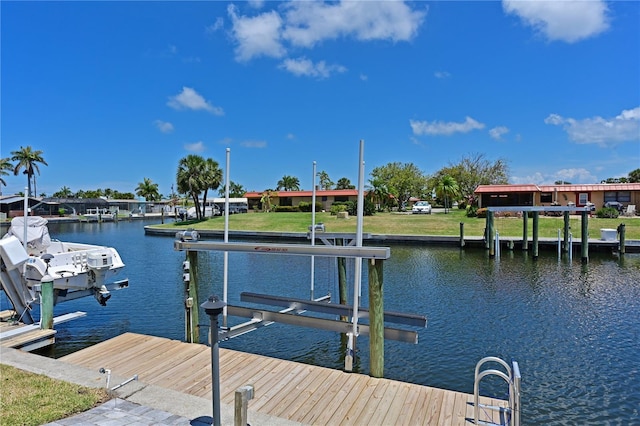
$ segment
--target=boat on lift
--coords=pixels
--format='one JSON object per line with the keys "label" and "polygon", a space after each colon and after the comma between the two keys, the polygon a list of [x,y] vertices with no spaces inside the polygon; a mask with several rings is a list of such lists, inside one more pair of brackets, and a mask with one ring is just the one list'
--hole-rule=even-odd
{"label": "boat on lift", "polygon": [[105,208],[88,208],[83,216],[83,221],[91,222],[108,221],[114,221],[114,214],[109,209]]}
{"label": "boat on lift", "polygon": [[0,240],[0,280],[2,287],[24,324],[34,323],[30,312],[33,306],[39,302],[38,294],[43,277],[53,282],[54,294],[54,304],[64,301],[92,295],[103,307],[111,296],[111,290],[119,289],[128,287],[128,279],[120,278],[124,264],[117,250],[112,247],[54,240],[50,238],[46,219],[38,216],[14,217],[8,232]]}

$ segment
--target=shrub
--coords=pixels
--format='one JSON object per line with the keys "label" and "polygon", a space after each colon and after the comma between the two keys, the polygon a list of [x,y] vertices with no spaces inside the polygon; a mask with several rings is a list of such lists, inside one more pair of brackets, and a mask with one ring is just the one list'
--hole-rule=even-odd
{"label": "shrub", "polygon": [[333,203],[330,210],[330,214],[333,215],[337,215],[338,212],[345,211],[347,210],[346,205],[343,203]]}
{"label": "shrub", "polygon": [[599,218],[618,218],[619,214],[619,212],[616,208],[610,207],[604,207],[596,211],[596,216]]}
{"label": "shrub", "polygon": [[477,206],[469,205],[466,209],[466,216],[469,217],[475,217],[477,216],[478,208]]}
{"label": "shrub", "polygon": [[[304,212],[311,212],[313,204],[310,202],[300,202],[298,205],[299,211]],[[318,202],[316,202],[316,204],[315,211],[318,212],[322,211],[322,204]]]}
{"label": "shrub", "polygon": [[298,212],[300,211],[297,206],[274,206],[273,211],[276,212]]}
{"label": "shrub", "polygon": [[476,217],[481,218],[486,218],[487,216],[487,208],[479,208],[476,213]]}

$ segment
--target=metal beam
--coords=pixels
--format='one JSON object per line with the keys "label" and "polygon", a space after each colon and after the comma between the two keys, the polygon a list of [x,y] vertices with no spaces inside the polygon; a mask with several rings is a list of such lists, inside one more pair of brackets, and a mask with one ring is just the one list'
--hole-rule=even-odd
{"label": "metal beam", "polygon": [[[343,333],[352,333],[352,324],[348,322],[312,317],[299,316],[295,315],[229,305],[228,304],[227,309],[228,315],[257,319],[264,321],[270,321],[293,325],[326,330]],[[385,327],[384,332],[384,338],[408,343],[418,344],[418,336],[417,332]],[[368,336],[369,334],[369,326],[365,324],[358,324],[358,334]]]}
{"label": "metal beam", "polygon": [[333,257],[376,259],[390,259],[390,247],[363,247],[341,246],[314,246],[298,244],[266,244],[244,243],[234,243],[230,242],[226,243],[203,241],[186,241],[174,240],[174,249],[180,251],[188,250],[191,251],[211,251],[234,252],[269,254],[299,255]]}
{"label": "metal beam", "polygon": [[[274,306],[286,307],[295,310],[305,310],[333,315],[346,316],[353,316],[353,310],[351,306],[333,303],[321,302],[304,299],[299,299],[247,292],[242,292],[239,299],[244,302],[263,304]],[[384,321],[418,327],[426,327],[427,321],[426,317],[421,315],[400,313],[398,312],[384,311]],[[368,318],[369,312],[367,308],[358,307],[359,318]]]}

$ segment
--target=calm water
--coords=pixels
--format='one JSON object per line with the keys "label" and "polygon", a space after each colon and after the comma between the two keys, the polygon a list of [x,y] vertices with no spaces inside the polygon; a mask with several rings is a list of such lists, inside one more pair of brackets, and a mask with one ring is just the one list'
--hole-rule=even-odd
{"label": "calm water", "polygon": [[[591,253],[589,265],[556,260],[555,253],[543,253],[536,263],[523,252],[505,253],[499,261],[489,260],[484,250],[462,251],[456,248],[393,246],[384,267],[385,309],[426,315],[429,326],[420,330],[418,345],[387,341],[385,345],[385,376],[394,379],[472,393],[474,364],[482,357],[492,355],[519,362],[523,378],[523,422],[529,425],[556,424],[581,425],[640,424],[640,255],[628,254],[622,258]],[[179,339],[184,338],[182,263],[186,254],[173,251],[173,238],[145,236],[143,226],[154,221],[97,224],[50,224],[50,232],[55,239],[116,246],[125,262],[131,288],[115,293],[104,309],[92,297],[57,305],[56,314],[82,310],[89,314],[86,318],[59,325],[56,347],[46,355],[57,357],[128,331]],[[309,298],[310,259],[296,256],[229,253],[229,302],[239,304],[239,292],[245,291],[303,298]],[[224,347],[339,369],[343,368],[344,346],[336,333],[276,324],[220,344]],[[221,253],[200,253],[202,283],[199,288],[201,302],[210,294],[222,295],[223,262]],[[316,296],[329,292],[337,296],[337,271],[334,259],[316,258]],[[368,340],[360,337],[357,370],[368,373]],[[367,302],[365,265],[362,301]],[[353,264],[348,262],[348,274],[353,275]],[[201,323],[208,323],[208,318],[201,312]],[[3,310],[8,303],[2,298]]]}

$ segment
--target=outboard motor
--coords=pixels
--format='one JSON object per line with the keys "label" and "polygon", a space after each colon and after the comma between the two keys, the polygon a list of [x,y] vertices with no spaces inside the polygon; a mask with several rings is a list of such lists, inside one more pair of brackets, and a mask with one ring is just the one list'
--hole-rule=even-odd
{"label": "outboard motor", "polygon": [[110,293],[104,284],[106,273],[113,264],[111,253],[105,252],[88,253],[87,261],[89,285],[90,283],[94,289],[94,296],[101,306],[105,306],[111,295]]}

